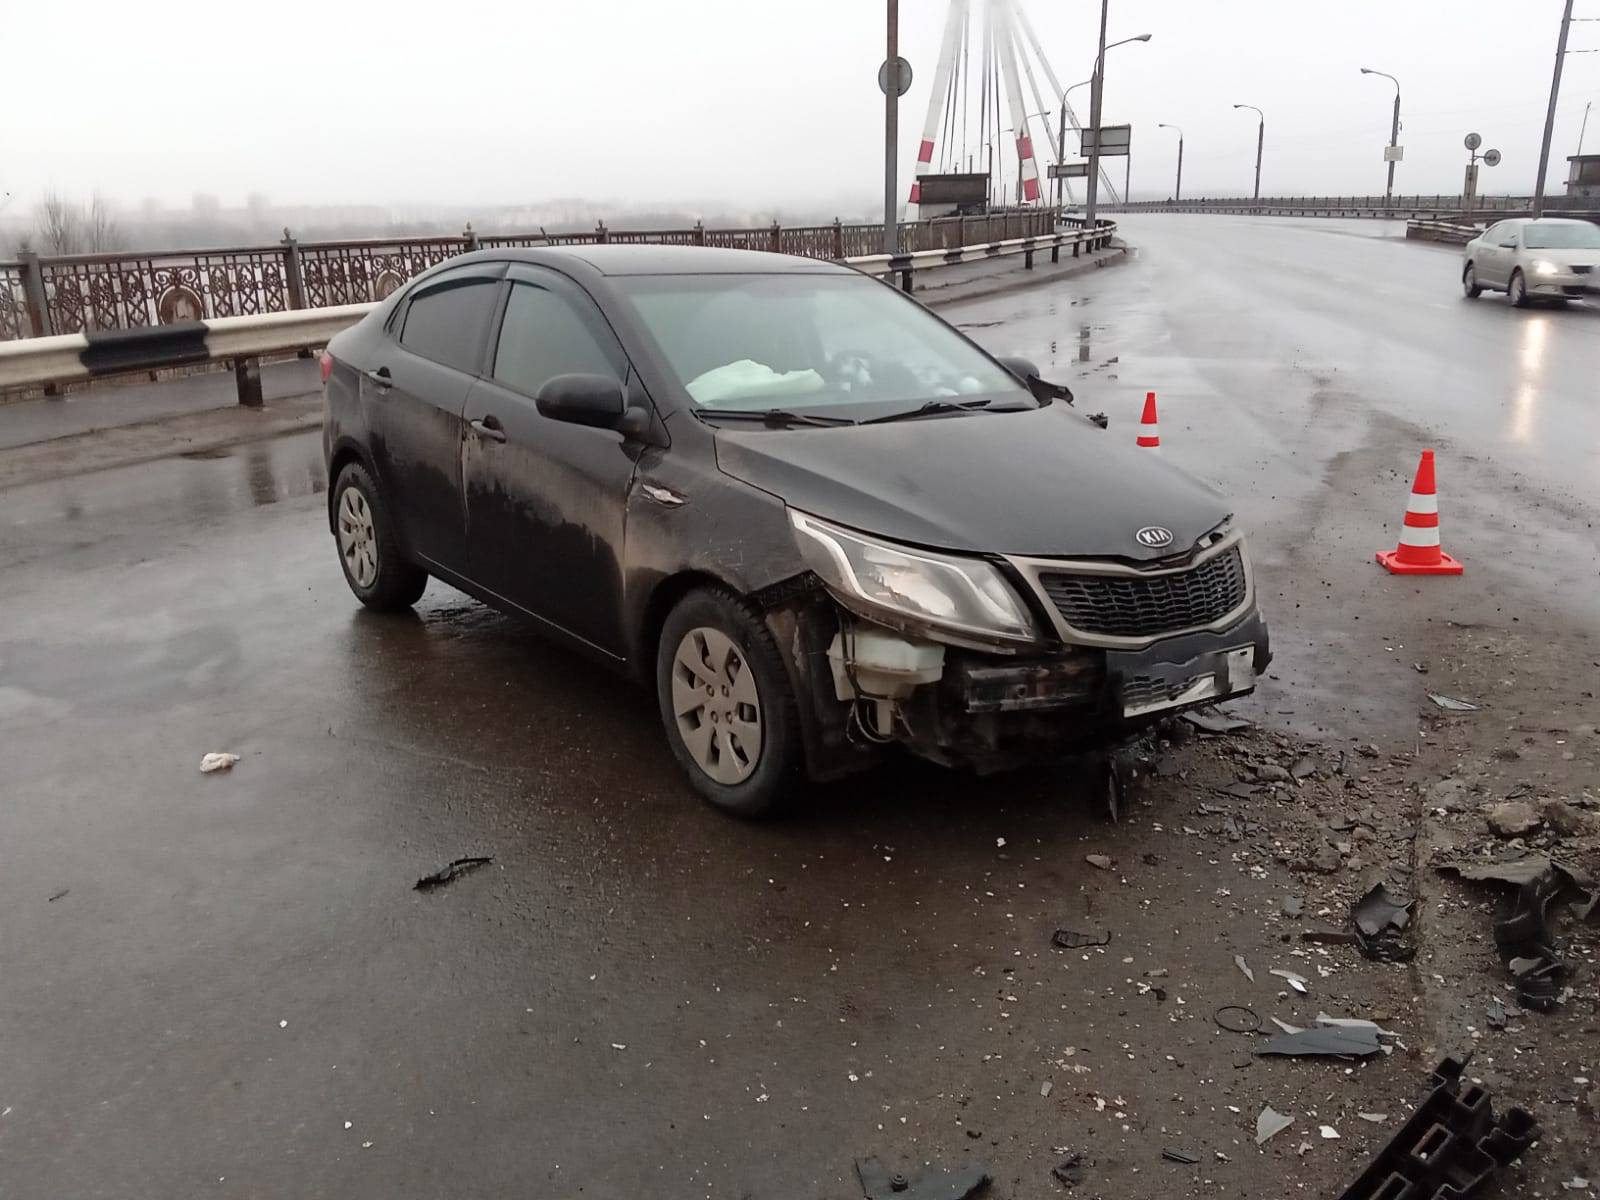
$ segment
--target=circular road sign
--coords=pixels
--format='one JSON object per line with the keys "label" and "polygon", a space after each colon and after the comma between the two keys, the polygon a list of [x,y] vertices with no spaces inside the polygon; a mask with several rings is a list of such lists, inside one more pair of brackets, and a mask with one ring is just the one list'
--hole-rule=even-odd
{"label": "circular road sign", "polygon": [[1485,164],[1491,167],[1499,164],[1502,158],[1501,152],[1496,149],[1490,149],[1484,153],[1482,157]]}
{"label": "circular road sign", "polygon": [[912,81],[912,68],[906,58],[897,56],[894,60],[885,60],[880,66],[877,77],[880,89],[886,96],[890,91],[891,80],[895,83],[896,95],[903,96],[909,91]]}
{"label": "circular road sign", "polygon": [[1475,132],[1470,132],[1464,140],[1465,147],[1470,151],[1476,151],[1482,143],[1481,136]]}

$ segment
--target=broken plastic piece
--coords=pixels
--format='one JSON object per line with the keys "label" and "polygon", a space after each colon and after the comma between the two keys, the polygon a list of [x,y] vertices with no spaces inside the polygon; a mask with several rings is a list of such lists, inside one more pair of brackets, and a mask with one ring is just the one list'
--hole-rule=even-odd
{"label": "broken plastic piece", "polygon": [[1308,990],[1306,978],[1294,972],[1284,969],[1270,969],[1270,974],[1285,979],[1295,991],[1301,994],[1307,994]]}
{"label": "broken plastic piece", "polygon": [[1448,711],[1457,711],[1462,712],[1479,711],[1479,705],[1463,700],[1448,696],[1429,692],[1428,697],[1438,708]]}
{"label": "broken plastic piece", "polygon": [[465,857],[453,861],[443,868],[431,874],[418,879],[414,886],[414,890],[423,891],[431,891],[448,885],[464,875],[493,861],[492,856],[483,857]]}
{"label": "broken plastic piece", "polygon": [[1268,1105],[1258,1116],[1256,1126],[1256,1144],[1261,1145],[1277,1134],[1293,1125],[1293,1117],[1278,1113]]}
{"label": "broken plastic piece", "polygon": [[1064,929],[1057,929],[1053,935],[1052,944],[1060,948],[1071,950],[1108,945],[1110,940],[1109,931],[1103,931],[1097,934],[1085,933]]}
{"label": "broken plastic piece", "polygon": [[1367,892],[1351,909],[1357,932],[1357,945],[1363,955],[1373,961],[1407,962],[1415,955],[1415,945],[1408,939],[1401,938],[1401,934],[1409,926],[1415,901],[1402,904],[1390,894],[1385,884],[1380,882]]}
{"label": "broken plastic piece", "polygon": [[856,1160],[856,1172],[866,1200],[891,1200],[894,1196],[906,1200],[966,1200],[982,1191],[991,1181],[987,1166],[974,1164],[953,1172],[934,1166],[929,1167],[913,1178],[887,1169],[876,1157]]}
{"label": "broken plastic piece", "polygon": [[1194,1165],[1199,1163],[1199,1158],[1181,1149],[1169,1147],[1162,1149],[1162,1158],[1166,1160],[1187,1165]]}
{"label": "broken plastic piece", "polygon": [[1181,719],[1192,726],[1204,732],[1212,734],[1228,734],[1252,728],[1250,721],[1230,715],[1214,708],[1203,708],[1196,710],[1191,710],[1181,714]]}
{"label": "broken plastic piece", "polygon": [[1434,1088],[1360,1176],[1340,1194],[1339,1200],[1398,1200],[1411,1197],[1469,1197],[1477,1192],[1497,1168],[1511,1164],[1537,1139],[1541,1131],[1533,1117],[1523,1109],[1513,1107],[1501,1118],[1495,1118],[1488,1093],[1479,1084],[1462,1084],[1463,1061],[1446,1058],[1433,1073]]}
{"label": "broken plastic piece", "polygon": [[1235,964],[1238,968],[1247,978],[1250,982],[1255,983],[1255,976],[1253,971],[1247,964],[1245,958],[1241,955],[1235,955],[1234,960]]}
{"label": "broken plastic piece", "polygon": [[209,752],[202,756],[199,768],[202,774],[231,769],[241,759],[238,754],[223,752]]}
{"label": "broken plastic piece", "polygon": [[1374,1029],[1322,1026],[1291,1034],[1287,1033],[1271,1037],[1255,1051],[1258,1056],[1312,1056],[1365,1057],[1382,1052],[1382,1046]]}
{"label": "broken plastic piece", "polygon": [[1491,1029],[1505,1029],[1508,1022],[1508,1016],[1504,1004],[1498,999],[1493,999],[1487,1007],[1486,1012],[1486,1022]]}
{"label": "broken plastic piece", "polygon": [[1059,1182],[1069,1187],[1073,1187],[1082,1182],[1084,1162],[1083,1152],[1073,1151],[1051,1169],[1051,1174]]}
{"label": "broken plastic piece", "polygon": [[1521,886],[1534,881],[1552,869],[1566,876],[1577,889],[1586,891],[1594,889],[1596,884],[1592,876],[1577,868],[1556,862],[1544,855],[1527,855],[1508,861],[1493,863],[1452,862],[1438,864],[1437,871],[1457,873],[1463,880],[1501,882],[1515,886]]}

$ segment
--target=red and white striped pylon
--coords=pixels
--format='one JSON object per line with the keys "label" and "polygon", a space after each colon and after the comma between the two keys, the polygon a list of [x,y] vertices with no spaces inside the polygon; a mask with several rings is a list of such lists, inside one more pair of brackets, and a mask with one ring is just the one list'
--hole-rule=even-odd
{"label": "red and white striped pylon", "polygon": [[1463,573],[1463,565],[1441,550],[1433,449],[1424,449],[1422,453],[1405,514],[1399,542],[1395,550],[1378,552],[1375,559],[1393,574],[1458,575]]}
{"label": "red and white striped pylon", "polygon": [[1159,426],[1157,416],[1156,393],[1152,391],[1146,395],[1136,444],[1141,447],[1160,449]]}

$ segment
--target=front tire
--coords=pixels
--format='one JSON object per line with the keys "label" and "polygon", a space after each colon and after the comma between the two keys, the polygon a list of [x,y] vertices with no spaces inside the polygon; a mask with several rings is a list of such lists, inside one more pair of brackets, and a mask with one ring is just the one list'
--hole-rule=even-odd
{"label": "front tire", "polygon": [[358,463],[350,463],[340,473],[336,481],[333,500],[336,541],[345,578],[352,592],[366,607],[379,611],[397,611],[409,608],[423,595],[429,575],[405,559],[396,543],[393,524],[382,495],[366,469]]}
{"label": "front tire", "polygon": [[802,776],[804,755],[797,704],[787,671],[765,621],[738,596],[719,588],[703,588],[687,594],[671,612],[663,627],[657,649],[656,676],[658,702],[669,746],[697,792],[720,810],[745,818],[766,818],[782,812]]}
{"label": "front tire", "polygon": [[1530,303],[1524,278],[1521,269],[1516,269],[1511,275],[1508,287],[1508,296],[1511,306],[1518,308],[1526,308]]}
{"label": "front tire", "polygon": [[1466,298],[1475,300],[1481,296],[1483,289],[1477,282],[1474,264],[1469,262],[1464,269],[1462,280],[1463,289]]}

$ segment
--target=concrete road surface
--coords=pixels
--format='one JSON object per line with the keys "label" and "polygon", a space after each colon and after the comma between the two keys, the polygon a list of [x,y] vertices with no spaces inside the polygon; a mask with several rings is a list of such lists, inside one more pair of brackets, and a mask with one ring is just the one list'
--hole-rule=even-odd
{"label": "concrete road surface", "polygon": [[[1494,893],[1439,878],[1430,863],[1490,846],[1479,806],[1516,795],[1563,828],[1524,841],[1593,864],[1600,859],[1596,669],[1600,664],[1600,310],[1524,311],[1460,298],[1454,252],[1403,243],[1385,226],[1151,215],[1125,222],[1138,256],[1126,266],[944,311],[994,351],[1032,356],[1131,441],[1145,391],[1159,392],[1164,455],[1235,497],[1252,542],[1278,656],[1243,736],[1207,741],[1179,727],[1141,751],[1123,822],[1097,820],[1084,776],[1052,771],[982,780],[908,764],[819,792],[804,814],[778,825],[737,824],[697,803],[674,771],[650,699],[437,583],[410,617],[367,615],[346,592],[327,531],[318,439],[306,433],[0,491],[0,1196],[859,1197],[852,1160],[988,1164],[999,1197],[1059,1195],[1049,1169],[1071,1150],[1087,1155],[1079,1194],[1119,1197],[1334,1195],[1395,1132],[1442,1055],[1476,1048],[1473,1070],[1501,1103],[1527,1104],[1547,1128],[1502,1193],[1562,1195],[1561,1181],[1600,1174],[1591,1149],[1598,1050],[1594,928],[1560,927],[1574,991],[1555,1015],[1518,1014],[1488,939]],[[1305,1026],[1320,1012],[1377,1019],[1399,1036],[1394,1052],[1362,1063],[1253,1058],[1259,1039],[1217,1028],[1223,1004]],[[1395,580],[1370,561],[1393,544],[1420,448],[1438,450],[1443,542],[1468,570],[1455,580]],[[1378,873],[1421,899],[1413,963],[1371,964],[1350,947],[1303,942],[1304,928],[1344,929],[1349,903]],[[493,855],[492,865],[431,894],[412,890],[417,878],[465,855]],[[1258,1149],[1255,1117],[1268,1103],[1296,1123]],[[1053,950],[1056,928],[1111,935],[1102,948]],[[199,775],[202,753],[241,754],[231,773]],[[1426,692],[1473,699],[1478,712],[1443,714]],[[1484,1007],[1511,1004],[1511,1028],[1488,1030]],[[1272,968],[1307,978],[1301,997]]]}

